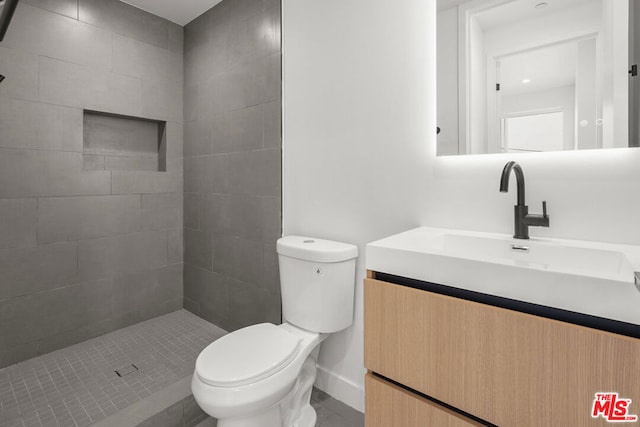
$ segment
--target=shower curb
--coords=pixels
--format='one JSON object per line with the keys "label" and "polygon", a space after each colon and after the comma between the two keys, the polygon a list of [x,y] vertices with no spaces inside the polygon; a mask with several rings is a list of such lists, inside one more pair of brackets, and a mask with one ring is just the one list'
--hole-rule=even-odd
{"label": "shower curb", "polygon": [[[92,425],[94,427],[137,427],[176,404],[189,398],[192,398],[191,387],[190,388],[192,374],[182,379],[135,403],[103,419]],[[207,418],[205,413],[205,417],[201,417],[191,420],[183,420],[194,426]]]}

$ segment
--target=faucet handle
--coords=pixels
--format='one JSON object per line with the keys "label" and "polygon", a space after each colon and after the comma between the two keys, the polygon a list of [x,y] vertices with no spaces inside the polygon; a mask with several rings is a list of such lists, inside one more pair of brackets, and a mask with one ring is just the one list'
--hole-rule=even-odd
{"label": "faucet handle", "polygon": [[544,218],[548,217],[547,212],[547,206],[546,201],[544,201],[542,202],[543,216]]}

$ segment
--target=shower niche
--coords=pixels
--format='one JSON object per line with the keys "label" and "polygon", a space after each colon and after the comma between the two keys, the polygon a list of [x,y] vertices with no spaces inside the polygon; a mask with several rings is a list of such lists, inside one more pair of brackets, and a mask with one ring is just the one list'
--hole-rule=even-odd
{"label": "shower niche", "polygon": [[83,119],[83,170],[146,171],[166,171],[166,121],[128,116],[89,110],[84,110]]}

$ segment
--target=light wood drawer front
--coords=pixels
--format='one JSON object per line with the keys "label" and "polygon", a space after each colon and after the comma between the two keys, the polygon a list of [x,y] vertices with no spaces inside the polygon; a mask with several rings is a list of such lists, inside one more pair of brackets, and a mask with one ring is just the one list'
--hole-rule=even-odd
{"label": "light wood drawer front", "polygon": [[640,415],[640,340],[508,310],[370,279],[365,279],[365,365],[368,369],[492,423],[503,426],[610,426],[603,418],[592,419],[591,412],[595,392],[618,392],[621,398],[631,398],[630,414]]}
{"label": "light wood drawer front", "polygon": [[481,425],[463,416],[438,405],[430,401],[370,374],[366,374],[365,383],[366,408],[365,421],[365,427],[425,427],[429,426],[438,427],[477,427]]}

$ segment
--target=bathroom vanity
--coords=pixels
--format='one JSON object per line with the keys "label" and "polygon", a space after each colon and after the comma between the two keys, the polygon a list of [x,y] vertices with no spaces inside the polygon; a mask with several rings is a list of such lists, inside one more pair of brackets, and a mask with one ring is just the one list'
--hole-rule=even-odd
{"label": "bathroom vanity", "polygon": [[[608,426],[607,417],[640,415],[640,321],[635,321],[640,305],[640,293],[625,269],[635,267],[637,261],[634,247],[590,247],[587,243],[532,239],[528,254],[517,253],[515,263],[508,249],[499,255],[488,247],[514,244],[509,236],[421,228],[370,244],[367,248],[367,276],[364,287],[365,328],[366,404],[366,427],[461,426],[497,425],[502,426]],[[583,259],[593,254],[587,250],[604,250],[597,257],[621,255],[605,273],[602,268],[588,276],[576,263],[568,270],[563,255],[577,249],[586,250]],[[598,311],[588,296],[601,287],[616,298],[625,298],[631,301],[620,301],[617,317],[606,316],[608,308]],[[596,393],[617,393],[618,400],[631,399],[626,412],[607,412],[605,397],[598,405],[597,418],[592,417]],[[466,254],[453,248],[452,241],[467,238],[481,246]],[[562,288],[563,279],[574,280],[573,299],[588,301],[581,306],[568,303],[569,288]],[[505,268],[511,275],[512,289],[504,290],[499,283]],[[539,283],[537,292],[519,286],[532,286],[527,270],[533,270]],[[555,263],[540,264],[543,253],[556,250]],[[457,266],[462,272],[450,275],[452,282],[443,283],[447,268]],[[475,288],[463,274],[474,277]],[[636,304],[635,309],[627,313],[629,302]],[[447,244],[447,236],[457,236]],[[532,255],[529,265],[524,255]],[[611,303],[602,298],[603,307]]]}

